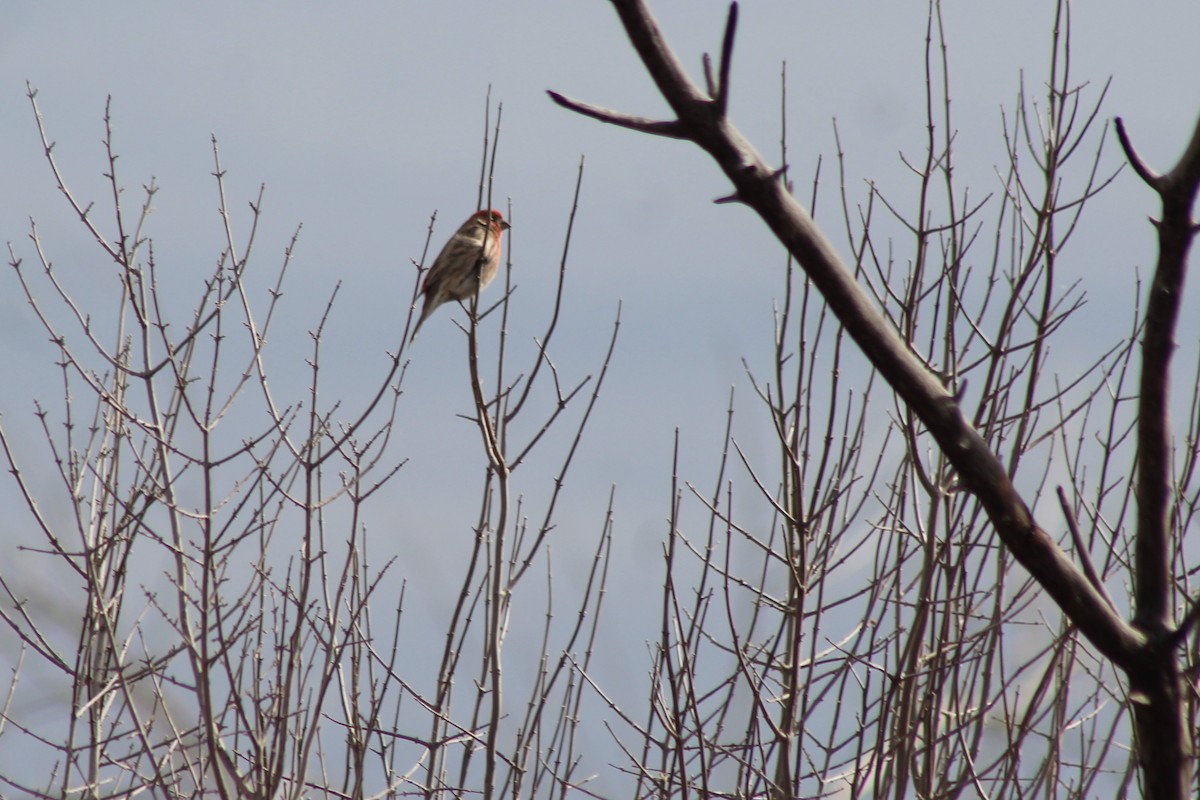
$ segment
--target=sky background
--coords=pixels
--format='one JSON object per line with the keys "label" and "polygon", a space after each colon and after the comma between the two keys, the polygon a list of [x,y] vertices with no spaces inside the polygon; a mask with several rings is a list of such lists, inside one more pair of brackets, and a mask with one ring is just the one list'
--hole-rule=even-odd
{"label": "sky background", "polygon": [[[59,162],[78,197],[105,203],[103,111],[110,94],[120,169],[131,201],[152,175],[159,187],[150,224],[157,260],[183,310],[223,247],[209,138],[217,136],[237,236],[248,230],[247,202],[266,184],[256,261],[264,282],[273,277],[292,232],[302,222],[273,357],[278,391],[299,393],[307,380],[308,335],[336,282],[342,282],[325,349],[330,391],[353,399],[369,389],[400,337],[430,216],[437,211],[434,252],[475,205],[485,97],[504,104],[493,204],[513,209],[514,298],[509,329],[514,353],[528,363],[550,307],[579,159],[587,161],[554,360],[568,383],[598,370],[620,301],[621,332],[610,374],[564,495],[554,547],[567,572],[586,567],[612,484],[616,486],[614,579],[620,585],[657,585],[675,430],[680,429],[683,477],[707,487],[714,476],[731,385],[738,392],[739,438],[752,452],[769,444],[770,430],[755,409],[742,361],[765,366],[772,350],[772,303],[783,293],[783,251],[749,210],[710,202],[730,189],[706,155],[688,143],[642,136],[573,115],[548,101],[546,89],[631,113],[662,117],[665,108],[606,2],[359,3],[334,9],[333,4],[6,3],[0,43],[0,236],[32,264],[28,218],[35,218],[50,256],[66,276],[111,292],[114,272],[58,195],[41,152],[24,82],[34,85]],[[911,197],[916,184],[899,156],[922,157],[925,4],[914,2],[753,2],[742,4],[730,117],[771,163],[778,162],[780,71],[787,61],[791,177],[807,190],[818,156],[831,168],[837,119],[852,198],[864,200],[868,178],[894,196]],[[445,607],[432,588],[459,580],[482,474],[477,432],[455,415],[470,408],[464,340],[451,320],[463,313],[449,304],[427,322],[408,368],[396,453],[409,461],[367,523],[401,554],[394,578],[428,583],[427,612],[436,621]],[[1074,4],[1073,75],[1093,93],[1112,77],[1103,117],[1122,116],[1146,162],[1162,170],[1179,155],[1200,109],[1200,3],[1171,0],[1138,6],[1107,0]],[[959,173],[979,198],[1000,188],[995,168],[1004,164],[1001,111],[1014,105],[1023,70],[1030,94],[1044,95],[1052,3],[950,3],[946,10]],[[1062,263],[1063,281],[1084,280],[1089,302],[1059,346],[1090,354],[1097,333],[1125,329],[1135,274],[1153,263],[1152,194],[1127,170],[1098,201]],[[59,397],[53,350],[9,273],[0,300],[0,356],[11,379],[0,390],[2,421],[31,459],[41,452],[31,401]],[[718,49],[727,6],[712,2],[656,2],[655,11],[676,52],[698,78],[701,53]],[[644,673],[653,627],[637,629],[639,597],[630,592],[609,609],[623,626],[607,666]],[[554,439],[523,477],[531,502],[545,496],[563,444]],[[28,535],[11,484],[0,488],[10,519],[0,530],[3,562]],[[843,255],[846,241],[829,184],[816,211]],[[1110,132],[1102,164],[1115,170],[1121,157]]]}

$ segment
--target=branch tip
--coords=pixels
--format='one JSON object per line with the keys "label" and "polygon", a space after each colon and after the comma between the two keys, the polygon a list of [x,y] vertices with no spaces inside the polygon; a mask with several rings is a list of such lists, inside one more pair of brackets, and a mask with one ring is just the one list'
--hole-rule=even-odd
{"label": "branch tip", "polygon": [[714,98],[718,112],[722,117],[726,113],[730,88],[730,75],[733,47],[736,34],[739,4],[735,1],[731,2],[722,45],[717,92]]}
{"label": "branch tip", "polygon": [[1137,153],[1126,131],[1123,119],[1119,116],[1114,119],[1117,136],[1122,149],[1130,165],[1138,176],[1148,185],[1157,191],[1161,180],[1144,162]]}
{"label": "branch tip", "polygon": [[720,92],[720,87],[713,77],[711,56],[705,52],[702,57],[702,66],[708,95],[715,101]]}

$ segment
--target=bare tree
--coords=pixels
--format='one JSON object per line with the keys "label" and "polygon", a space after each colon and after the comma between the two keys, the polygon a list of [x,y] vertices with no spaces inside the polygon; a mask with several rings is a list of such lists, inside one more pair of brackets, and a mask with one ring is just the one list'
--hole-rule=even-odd
{"label": "bare tree", "polygon": [[[1050,340],[1081,305],[1079,287],[1058,285],[1054,270],[1088,200],[1110,182],[1101,171],[1100,98],[1086,104],[1081,86],[1069,83],[1069,10],[1059,3],[1045,105],[1035,111],[1023,89],[1004,131],[1011,161],[998,198],[973,203],[955,180],[947,50],[938,3],[930,4],[926,86],[928,143],[924,160],[908,164],[919,184],[915,202],[903,204],[873,187],[865,205],[854,206],[842,182],[841,206],[853,261],[848,265],[791,190],[786,150],[778,168],[770,166],[727,117],[738,6],[731,5],[717,65],[704,57],[704,89],[692,82],[642,0],[612,0],[626,34],[675,117],[654,121],[550,94],[557,103],[586,116],[643,133],[691,141],[710,154],[735,188],[718,202],[740,202],[756,212],[802,269],[778,315],[777,373],[756,386],[779,436],[780,465],[770,470],[747,463],[754,485],[775,516],[768,532],[736,521],[731,483],[700,497],[712,516],[706,534],[689,538],[672,526],[653,712],[643,724],[630,721],[644,745],[629,752],[646,796],[724,793],[791,797],[835,791],[851,796],[1094,796],[1100,776],[1119,760],[1111,742],[1132,709],[1137,774],[1146,797],[1181,798],[1193,795],[1194,644],[1180,657],[1197,615],[1180,546],[1196,498],[1194,437],[1180,452],[1167,424],[1169,365],[1200,173],[1200,126],[1178,164],[1161,177],[1141,164],[1118,121],[1121,142],[1136,171],[1164,199],[1159,231],[1160,256],[1144,309],[1133,308],[1127,336],[1095,362],[1061,379],[1047,375]],[[838,385],[847,335],[896,394],[888,444],[900,448],[897,466],[864,452],[872,382],[854,394]],[[1005,632],[1024,623],[1044,594],[1062,610],[1061,622],[1039,619],[1045,634],[1037,652],[1020,655]],[[1071,480],[1054,491],[1067,531],[1058,537],[1033,517],[1060,461]],[[871,233],[881,212],[895,217],[912,238],[906,267]],[[699,583],[680,591],[678,542],[699,561]],[[730,553],[747,547],[762,557],[754,574],[736,573]],[[1108,585],[1120,581],[1135,586],[1130,617],[1109,595]],[[1137,335],[1142,337],[1135,413],[1127,389]],[[812,364],[823,358],[834,381],[825,398],[813,383]],[[873,570],[857,584],[837,579],[869,552]],[[836,635],[828,630],[836,608],[857,622]],[[1072,163],[1083,146],[1096,154],[1080,174]],[[1093,421],[1101,448],[1096,463],[1087,459]],[[1034,583],[1007,574],[1009,557],[1020,563]],[[728,670],[710,674],[719,653],[733,660]],[[1080,730],[1077,752],[1064,752],[1071,730]],[[1088,463],[1100,464],[1099,484],[1088,483]],[[728,435],[724,459],[742,454]],[[1125,526],[1129,506],[1138,508],[1132,531]],[[1032,697],[1021,692],[1034,674]]]}
{"label": "bare tree", "polygon": [[[58,487],[53,494],[36,489],[9,433],[0,429],[0,443],[42,540],[34,552],[50,558],[69,590],[48,603],[26,604],[10,574],[0,576],[8,601],[0,612],[22,647],[0,733],[48,768],[0,775],[4,785],[32,796],[281,798],[457,795],[481,785],[483,795],[564,793],[576,780],[579,683],[574,664],[588,664],[603,590],[610,536],[610,514],[599,525],[585,583],[564,593],[573,610],[571,624],[543,631],[539,667],[511,685],[502,684],[503,651],[522,586],[536,573],[556,584],[544,543],[575,448],[561,458],[558,487],[534,526],[516,496],[520,466],[538,457],[547,430],[568,424],[578,444],[607,371],[566,384],[549,349],[561,308],[556,304],[529,365],[513,378],[504,333],[509,294],[486,311],[471,303],[465,339],[474,404],[467,415],[481,433],[482,487],[472,549],[445,636],[439,672],[429,681],[404,654],[427,649],[424,630],[401,635],[405,596],[381,598],[393,559],[378,564],[369,554],[365,510],[406,464],[390,453],[401,407],[407,330],[369,356],[375,388],[366,398],[331,399],[322,353],[339,287],[335,286],[310,335],[305,396],[284,399],[271,379],[271,359],[297,355],[270,345],[297,236],[287,244],[264,306],[256,301],[251,265],[265,192],[251,202],[247,236],[237,238],[217,143],[212,142],[222,244],[189,315],[174,317],[146,222],[158,187],[148,184],[139,208],[126,207],[109,111],[105,115],[106,177],[111,193],[107,222],[69,190],[31,88],[29,93],[47,161],[64,200],[120,278],[115,315],[96,294],[71,287],[33,226],[34,270],[9,246],[19,287],[58,351],[64,389],[60,410],[36,406]],[[23,670],[60,675],[69,685],[68,699],[46,727],[12,713]],[[478,327],[500,326],[494,390],[484,391]],[[486,134],[479,203],[491,199],[490,154]],[[525,441],[509,433],[512,421],[537,414]],[[563,297],[568,249],[564,243],[558,296]],[[521,608],[518,617],[536,631],[538,615]],[[413,300],[424,268],[416,261]],[[562,613],[546,598],[542,615]],[[57,613],[79,616],[60,625]]]}

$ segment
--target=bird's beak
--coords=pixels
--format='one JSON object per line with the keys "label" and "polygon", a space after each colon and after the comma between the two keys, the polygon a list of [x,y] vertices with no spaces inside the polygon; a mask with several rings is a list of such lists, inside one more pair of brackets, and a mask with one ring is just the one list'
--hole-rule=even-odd
{"label": "bird's beak", "polygon": [[508,230],[512,227],[510,223],[502,220],[500,223],[502,230]]}

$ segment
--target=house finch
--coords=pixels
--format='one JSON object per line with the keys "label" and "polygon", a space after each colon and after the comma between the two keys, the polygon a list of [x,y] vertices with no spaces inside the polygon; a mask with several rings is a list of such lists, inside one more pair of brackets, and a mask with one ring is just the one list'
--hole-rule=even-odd
{"label": "house finch", "polygon": [[422,311],[409,342],[414,341],[421,325],[441,304],[453,300],[467,300],[488,285],[494,278],[499,266],[503,231],[510,227],[498,210],[488,210],[475,212],[446,243],[434,261],[424,281],[421,292],[425,299]]}

